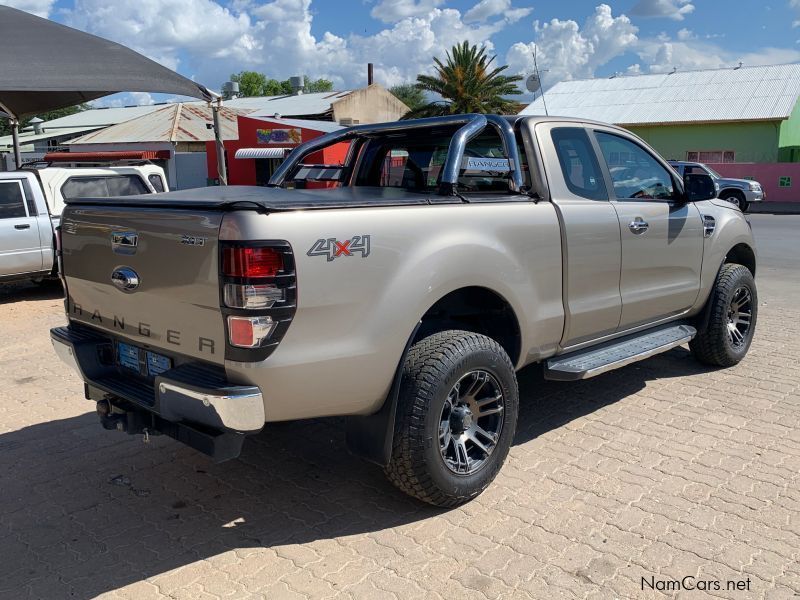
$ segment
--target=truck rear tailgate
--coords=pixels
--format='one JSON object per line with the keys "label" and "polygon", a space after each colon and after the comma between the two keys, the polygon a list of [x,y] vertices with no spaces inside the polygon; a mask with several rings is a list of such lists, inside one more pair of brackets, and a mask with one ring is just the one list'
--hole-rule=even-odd
{"label": "truck rear tailgate", "polygon": [[225,332],[220,307],[218,235],[224,212],[212,211],[112,206],[68,206],[63,215],[61,232],[64,274],[68,293],[68,318],[108,332],[140,346],[223,364],[225,351]]}

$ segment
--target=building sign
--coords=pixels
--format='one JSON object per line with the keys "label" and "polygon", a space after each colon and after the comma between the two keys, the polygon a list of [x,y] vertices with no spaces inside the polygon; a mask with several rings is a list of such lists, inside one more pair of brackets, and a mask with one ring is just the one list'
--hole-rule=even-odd
{"label": "building sign", "polygon": [[788,188],[792,186],[791,177],[792,176],[783,176],[779,177],[779,187],[782,188]]}
{"label": "building sign", "polygon": [[282,129],[256,129],[257,142],[260,144],[298,144],[302,143],[302,136],[300,128]]}

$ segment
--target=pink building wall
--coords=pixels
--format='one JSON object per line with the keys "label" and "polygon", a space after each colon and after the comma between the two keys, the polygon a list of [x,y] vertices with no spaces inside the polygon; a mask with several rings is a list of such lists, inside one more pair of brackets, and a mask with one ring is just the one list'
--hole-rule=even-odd
{"label": "pink building wall", "polygon": [[[766,202],[800,202],[800,163],[710,163],[709,166],[721,175],[725,177],[748,179],[752,178],[760,183],[766,195]],[[791,187],[779,187],[780,177],[791,177]]]}

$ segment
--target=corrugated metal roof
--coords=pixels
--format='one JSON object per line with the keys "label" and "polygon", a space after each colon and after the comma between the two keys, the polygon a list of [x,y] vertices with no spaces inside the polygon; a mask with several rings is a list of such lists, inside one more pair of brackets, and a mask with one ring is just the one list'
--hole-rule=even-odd
{"label": "corrugated metal roof", "polygon": [[351,93],[350,91],[314,93],[284,96],[279,96],[259,98],[241,98],[229,101],[225,101],[225,105],[237,108],[253,109],[252,116],[266,116],[270,117],[276,114],[289,117],[294,116],[319,115],[331,111],[331,105],[338,100],[345,97]]}
{"label": "corrugated metal roof", "polygon": [[324,132],[331,132],[343,129],[343,126],[330,121],[279,118],[273,117],[267,117],[250,114],[246,117],[257,119],[269,123],[286,125],[290,127],[296,127],[314,130]]}
{"label": "corrugated metal roof", "polygon": [[165,105],[145,105],[141,106],[116,107],[108,108],[95,108],[42,123],[45,128],[80,127],[103,127],[123,122],[163,108]]}
{"label": "corrugated metal roof", "polygon": [[[62,128],[50,130],[49,129],[40,134],[24,132],[20,133],[20,145],[23,146],[31,144],[36,141],[72,135],[76,136],[86,132],[95,130],[98,126],[89,126],[87,127],[82,127]],[[0,149],[9,148],[13,148],[13,140],[11,135],[0,137]]]}
{"label": "corrugated metal roof", "polygon": [[[625,125],[726,121],[780,120],[789,118],[800,94],[800,64],[762,66],[655,74],[560,82],[544,94],[549,114],[554,115],[589,119]],[[544,105],[540,96],[519,114],[544,114]]]}
{"label": "corrugated metal roof", "polygon": [[[202,142],[214,140],[214,132],[208,126],[212,121],[211,109],[206,105],[191,103],[178,103],[164,106],[152,112],[83,136],[68,142],[74,144],[157,142]],[[223,106],[219,113],[223,139],[238,139],[237,116],[246,112]]]}

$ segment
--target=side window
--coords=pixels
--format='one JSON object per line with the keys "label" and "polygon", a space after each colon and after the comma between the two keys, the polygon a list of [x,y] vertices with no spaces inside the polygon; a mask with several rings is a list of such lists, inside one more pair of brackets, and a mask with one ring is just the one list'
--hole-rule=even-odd
{"label": "side window", "polygon": [[137,194],[148,194],[149,190],[142,179],[135,175],[119,175],[117,176],[93,176],[71,177],[64,183],[61,189],[62,194],[65,199],[84,198],[111,197],[125,196]]}
{"label": "side window", "polygon": [[616,197],[620,198],[665,200],[674,198],[673,180],[668,170],[664,167],[648,152],[637,144],[623,137],[599,131],[595,131],[596,136],[610,173]]}
{"label": "side window", "polygon": [[25,207],[25,201],[21,183],[17,179],[12,181],[0,181],[0,219],[17,218],[23,218],[28,216]]}
{"label": "side window", "polygon": [[696,166],[689,166],[687,165],[684,169],[684,174],[708,174],[706,170],[700,167]]}
{"label": "side window", "polygon": [[160,175],[154,174],[148,175],[148,180],[155,190],[155,191],[159,193],[165,191],[163,180]]}
{"label": "side window", "polygon": [[561,169],[568,189],[573,193],[584,198],[596,200],[607,200],[608,196],[597,158],[585,130],[577,127],[554,128],[551,132],[551,137],[557,153]]}

